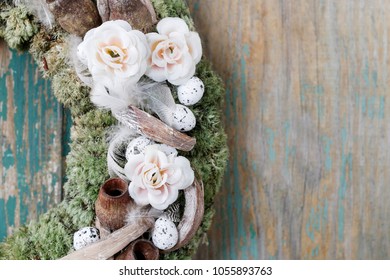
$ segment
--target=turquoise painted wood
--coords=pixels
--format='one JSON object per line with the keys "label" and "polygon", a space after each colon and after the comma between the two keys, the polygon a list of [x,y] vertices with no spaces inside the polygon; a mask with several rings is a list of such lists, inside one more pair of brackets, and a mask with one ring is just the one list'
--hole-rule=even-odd
{"label": "turquoise painted wood", "polygon": [[29,54],[9,50],[5,43],[1,40],[0,47],[0,146],[1,153],[0,160],[0,240],[12,233],[15,228],[37,218],[39,214],[44,213],[47,209],[61,201],[61,187],[63,182],[64,166],[64,155],[68,152],[69,130],[70,125],[69,118],[64,116],[64,111],[62,107],[56,100],[50,89],[50,82],[41,78],[36,65]]}
{"label": "turquoise painted wood", "polygon": [[224,183],[215,204],[216,214],[212,228],[207,237],[209,245],[202,246],[197,257],[205,259],[390,259],[390,121],[389,30],[390,1],[372,0],[219,0],[188,0],[195,23],[203,40],[204,51],[226,83],[225,121],[230,152],[230,160]]}

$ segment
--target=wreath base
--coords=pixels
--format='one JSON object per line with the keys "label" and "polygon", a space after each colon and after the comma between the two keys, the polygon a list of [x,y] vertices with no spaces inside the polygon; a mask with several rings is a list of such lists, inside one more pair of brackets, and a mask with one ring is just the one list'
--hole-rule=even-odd
{"label": "wreath base", "polygon": [[[94,224],[94,205],[100,186],[108,177],[106,161],[107,145],[105,141],[105,130],[116,122],[110,113],[95,109],[89,99],[89,89],[83,85],[68,62],[67,53],[67,34],[57,26],[49,31],[37,23],[23,6],[13,7],[3,2],[0,5],[0,34],[12,48],[23,50],[28,49],[41,69],[44,77],[52,79],[53,91],[58,100],[71,110],[73,121],[70,146],[71,150],[67,158],[67,181],[64,186],[64,200],[58,205],[41,216],[38,220],[20,228],[4,242],[0,244],[0,259],[57,259],[67,254],[72,246],[72,234],[80,228]],[[184,248],[164,255],[164,259],[190,259],[210,225],[214,212],[213,206],[214,198],[221,184],[227,158],[226,134],[221,123],[221,104],[224,92],[221,80],[212,70],[210,65],[204,58],[198,65],[196,75],[204,82],[207,92],[199,105],[195,105],[193,109],[199,124],[190,134],[198,140],[196,146],[192,151],[184,153],[203,180],[205,188],[205,210],[203,222],[192,241]],[[158,17],[182,17],[192,29],[194,27],[184,0],[152,0]]]}

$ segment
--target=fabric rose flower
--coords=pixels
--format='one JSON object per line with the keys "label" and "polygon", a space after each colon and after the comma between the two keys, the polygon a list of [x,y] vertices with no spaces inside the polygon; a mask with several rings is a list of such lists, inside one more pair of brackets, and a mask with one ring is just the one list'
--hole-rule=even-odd
{"label": "fabric rose flower", "polygon": [[202,54],[201,40],[197,32],[190,32],[188,27],[184,20],[177,18],[170,18],[168,17],[161,20],[157,25],[157,29],[158,33],[150,33],[146,34],[151,52],[148,62],[149,66],[145,74],[157,82],[160,82],[166,80],[175,85],[180,85],[185,83],[194,75],[196,64],[200,61]]}
{"label": "fabric rose flower", "polygon": [[129,185],[129,193],[136,203],[140,205],[150,205],[156,209],[163,210],[178,199],[178,191],[188,187],[194,182],[194,172],[191,167],[189,161],[184,157],[173,154],[167,155],[159,149],[158,145],[150,145],[145,149],[145,153],[141,153],[130,157],[124,169],[126,175],[131,182]]}
{"label": "fabric rose flower", "polygon": [[145,35],[141,32],[137,30],[132,30],[130,24],[122,20],[117,20],[113,21],[105,21],[102,25],[87,32],[82,43],[78,45],[78,56],[81,62],[86,65],[91,73],[94,82],[102,84],[110,90],[114,91],[117,87],[125,84],[138,82],[142,75],[144,75],[147,67],[147,59],[149,51]]}

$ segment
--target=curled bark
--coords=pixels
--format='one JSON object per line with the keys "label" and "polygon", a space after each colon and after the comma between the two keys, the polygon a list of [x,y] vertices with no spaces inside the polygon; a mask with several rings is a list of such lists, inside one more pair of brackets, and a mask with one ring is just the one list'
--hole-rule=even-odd
{"label": "curled bark", "polygon": [[189,243],[196,233],[202,221],[204,212],[204,194],[203,181],[195,179],[192,185],[184,190],[185,200],[185,206],[183,215],[178,225],[179,237],[178,243],[172,248],[168,250],[162,251],[165,253],[177,250]]}

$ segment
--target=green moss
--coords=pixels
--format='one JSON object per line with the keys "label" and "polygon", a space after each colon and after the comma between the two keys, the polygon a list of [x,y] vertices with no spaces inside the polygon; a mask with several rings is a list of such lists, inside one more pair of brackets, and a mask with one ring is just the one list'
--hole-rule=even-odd
{"label": "green moss", "polygon": [[186,22],[191,30],[194,30],[194,24],[192,19],[190,16],[190,12],[188,7],[185,2],[186,1],[180,0],[168,0],[170,1],[162,0],[151,0],[152,3],[159,18],[172,17],[179,17],[186,21]]}
{"label": "green moss", "polygon": [[38,25],[33,18],[31,14],[30,15],[24,6],[20,6],[13,8],[5,8],[1,10],[0,15],[1,21],[3,28],[2,34],[4,38],[7,42],[11,48],[15,48],[21,50],[28,48],[28,45],[33,36],[38,32]]}
{"label": "green moss", "polygon": [[[38,220],[20,228],[4,242],[0,244],[0,259],[56,259],[67,254],[71,250],[73,233],[82,227],[92,225],[94,221],[94,205],[100,185],[108,178],[106,161],[107,145],[105,141],[106,129],[115,124],[114,118],[107,112],[94,108],[89,99],[90,89],[82,84],[72,67],[68,64],[67,53],[66,36],[61,29],[54,28],[50,32],[37,24],[23,7],[11,8],[3,3],[0,15],[0,35],[6,38],[11,47],[18,48],[30,45],[29,50],[40,66],[44,76],[52,79],[53,92],[60,102],[71,109],[74,124],[71,133],[71,151],[67,157],[67,181],[64,186],[64,199],[58,206],[44,214]],[[214,212],[213,204],[215,196],[219,189],[227,160],[226,136],[221,123],[221,104],[224,94],[223,86],[219,77],[213,72],[209,63],[204,59],[197,65],[197,76],[203,80],[206,90],[203,100],[192,108],[198,123],[196,127],[190,134],[197,138],[197,144],[193,150],[183,154],[190,160],[198,175],[203,180],[205,192],[205,214],[202,224],[193,240],[186,247],[163,256],[167,259],[190,259],[210,225]],[[184,0],[152,0],[159,18],[170,16],[183,18],[193,30],[193,23]],[[42,67],[44,58],[48,67]]]}

